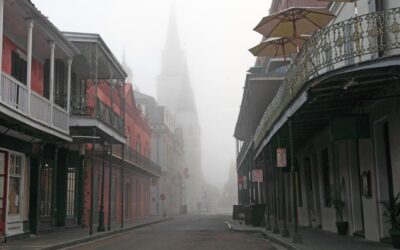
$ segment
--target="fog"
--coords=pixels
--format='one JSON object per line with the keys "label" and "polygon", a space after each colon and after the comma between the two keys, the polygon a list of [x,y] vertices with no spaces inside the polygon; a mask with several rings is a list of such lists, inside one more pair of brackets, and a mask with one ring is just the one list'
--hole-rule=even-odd
{"label": "fog", "polygon": [[245,76],[247,69],[254,64],[255,58],[248,52],[249,48],[257,44],[262,37],[252,30],[261,18],[267,14],[270,0],[203,0],[199,1],[189,0],[116,0],[112,1],[100,0],[31,0],[61,31],[69,31],[99,33],[116,56],[121,60],[123,50],[125,50],[127,63],[133,71],[134,77],[134,85],[138,87],[140,91],[156,97],[156,79],[160,72],[160,64],[161,52],[165,42],[166,32],[171,8],[175,8],[181,43],[186,53],[192,87],[194,92],[202,133],[202,167],[205,180],[215,187],[222,188],[229,177],[229,171],[234,171],[230,166],[236,157],[233,133],[239,109]]}

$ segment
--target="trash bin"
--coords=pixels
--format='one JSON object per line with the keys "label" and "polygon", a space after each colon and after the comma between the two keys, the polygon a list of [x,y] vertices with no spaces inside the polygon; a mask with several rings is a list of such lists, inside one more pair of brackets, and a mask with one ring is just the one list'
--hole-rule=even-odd
{"label": "trash bin", "polygon": [[252,213],[253,208],[252,205],[246,205],[248,206],[244,206],[245,220],[245,225],[251,225],[253,220],[252,219],[253,211]]}
{"label": "trash bin", "polygon": [[264,213],[266,205],[264,204],[254,204],[252,205],[251,206],[251,225],[257,227],[261,226],[264,221]]}
{"label": "trash bin", "polygon": [[241,219],[240,213],[241,214],[245,212],[243,210],[244,206],[245,205],[233,205],[233,209],[232,218],[233,220],[237,220]]}

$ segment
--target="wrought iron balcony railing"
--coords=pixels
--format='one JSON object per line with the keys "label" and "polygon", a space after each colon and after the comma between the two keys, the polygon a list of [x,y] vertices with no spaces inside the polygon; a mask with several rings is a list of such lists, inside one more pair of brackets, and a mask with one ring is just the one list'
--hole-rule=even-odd
{"label": "wrought iron balcony railing", "polygon": [[124,127],[123,118],[102,101],[98,98],[96,98],[96,103],[97,107],[95,112],[93,105],[88,105],[87,100],[81,103],[73,102],[71,106],[71,110],[72,114],[77,115],[81,115],[86,116],[95,117],[99,119],[122,134],[124,134]]}
{"label": "wrought iron balcony railing", "polygon": [[136,151],[131,148],[126,146],[125,149],[125,160],[147,171],[159,176],[161,175],[161,166],[160,166],[145,156]]}
{"label": "wrought iron balcony railing", "polygon": [[286,81],[282,84],[273,100],[266,110],[255,134],[255,141],[256,147],[260,143],[264,135],[269,131],[291,102],[303,89],[306,83],[320,75],[347,67],[377,59],[388,57],[400,54],[400,8],[394,8],[385,11],[375,12],[349,19],[324,28],[315,33],[303,46],[290,68],[289,68]]}

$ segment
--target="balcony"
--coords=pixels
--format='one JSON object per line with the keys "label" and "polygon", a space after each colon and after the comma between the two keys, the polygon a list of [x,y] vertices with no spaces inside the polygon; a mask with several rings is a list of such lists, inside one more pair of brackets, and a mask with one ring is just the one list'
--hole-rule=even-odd
{"label": "balcony", "polygon": [[69,120],[68,112],[54,103],[52,103],[47,99],[40,95],[39,95],[32,91],[29,98],[29,91],[27,87],[11,76],[3,72],[2,71],[0,86],[0,102],[9,108],[25,117],[27,117],[46,126],[54,129],[66,134],[70,133],[69,132],[68,124]]}
{"label": "balcony", "polygon": [[96,98],[96,104],[97,110],[94,105],[87,104],[86,102],[82,103],[72,103],[71,107],[71,111],[72,115],[80,116],[84,116],[98,119],[102,122],[111,127],[121,134],[125,133],[124,132],[124,125],[122,117],[113,110],[101,100],[98,98]]}
{"label": "balcony", "polygon": [[274,125],[283,114],[296,99],[300,101],[305,98],[300,96],[313,81],[314,84],[346,70],[359,67],[362,65],[372,65],[386,60],[390,60],[399,55],[400,41],[400,8],[395,8],[384,11],[371,13],[339,22],[318,31],[306,42],[295,59],[288,71],[287,79],[280,87],[275,97],[265,111],[262,119],[255,133],[255,145],[258,146],[265,135],[271,131]]}
{"label": "balcony", "polygon": [[161,166],[152,161],[145,156],[141,154],[129,147],[125,147],[125,152],[124,156],[126,161],[139,168],[156,176],[161,176],[162,173]]}

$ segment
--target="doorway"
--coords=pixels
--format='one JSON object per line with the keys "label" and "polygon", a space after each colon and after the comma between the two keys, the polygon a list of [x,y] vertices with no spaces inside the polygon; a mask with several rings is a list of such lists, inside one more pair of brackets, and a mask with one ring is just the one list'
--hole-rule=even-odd
{"label": "doorway", "polygon": [[311,169],[311,161],[310,157],[306,157],[304,160],[304,169],[305,181],[306,195],[307,207],[309,222],[309,226],[311,226],[315,227],[316,221],[316,213],[314,203],[314,202],[313,181]]}

